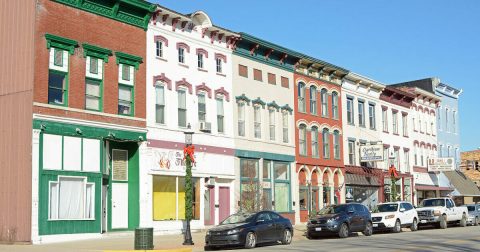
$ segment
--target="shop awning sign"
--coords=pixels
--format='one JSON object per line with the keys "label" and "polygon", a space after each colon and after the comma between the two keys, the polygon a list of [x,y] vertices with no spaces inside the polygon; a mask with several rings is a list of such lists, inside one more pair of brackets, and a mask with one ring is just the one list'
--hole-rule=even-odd
{"label": "shop awning sign", "polygon": [[454,162],[454,158],[450,158],[452,157],[448,158],[429,158],[428,161],[428,172],[434,172],[449,171],[453,171],[455,168]]}
{"label": "shop awning sign", "polygon": [[383,151],[383,144],[376,144],[374,145],[361,145],[360,148],[360,162],[365,162],[382,161],[384,160]]}

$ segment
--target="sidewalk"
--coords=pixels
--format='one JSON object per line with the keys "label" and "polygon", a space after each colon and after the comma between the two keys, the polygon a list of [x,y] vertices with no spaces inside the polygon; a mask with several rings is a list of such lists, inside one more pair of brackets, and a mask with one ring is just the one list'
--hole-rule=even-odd
{"label": "sidewalk", "polygon": [[[62,252],[65,251],[79,251],[83,252],[90,251],[110,251],[115,250],[119,251],[134,250],[134,232],[129,232],[120,234],[110,233],[102,237],[101,239],[93,239],[70,242],[55,243],[35,245],[6,245],[0,244],[0,252],[8,251],[11,252],[36,251]],[[190,250],[193,251],[203,251],[204,249],[205,230],[200,232],[192,232],[192,238],[195,244],[192,246],[186,246],[182,245],[183,241],[183,234],[169,235],[154,235],[154,250],[174,250],[185,252]],[[296,225],[294,228],[294,233],[293,242],[306,239],[304,235],[305,225]],[[179,249],[188,249],[186,250],[177,250]]]}

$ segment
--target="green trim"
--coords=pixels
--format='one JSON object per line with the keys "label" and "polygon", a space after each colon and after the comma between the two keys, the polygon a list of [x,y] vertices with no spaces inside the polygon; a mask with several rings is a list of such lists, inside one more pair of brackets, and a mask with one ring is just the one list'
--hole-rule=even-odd
{"label": "green trim", "polygon": [[239,96],[234,97],[236,98],[236,101],[238,104],[239,100],[245,101],[247,104],[248,105],[249,105],[251,100],[244,94],[243,94]]}
{"label": "green trim", "polygon": [[[134,97],[135,99],[134,92],[134,86],[123,84],[119,83],[119,87],[126,87],[131,89],[131,100],[130,102],[131,106],[130,113],[128,114],[122,114],[118,113],[119,115],[130,116],[134,116]],[[119,99],[118,99],[119,101],[121,100]]]}
{"label": "green trim", "polygon": [[[65,76],[65,84],[63,98],[63,102],[62,104],[51,102],[48,103],[54,105],[58,106],[62,106],[67,107],[68,105],[68,100],[69,82],[69,73],[52,69],[49,69],[49,75],[50,73],[51,72],[57,74],[61,74]],[[48,80],[48,92],[50,88],[49,82]],[[47,95],[48,97],[48,93],[47,91]]]}
{"label": "green trim", "polygon": [[277,111],[278,112],[280,108],[280,106],[274,101],[271,102],[267,104],[268,107],[272,107],[276,109]]}
{"label": "green trim", "polygon": [[295,156],[282,154],[264,152],[254,151],[236,149],[235,151],[235,155],[236,157],[247,158],[262,158],[274,161],[280,161],[291,162],[295,161]]}
{"label": "green trim", "polygon": [[85,43],[82,44],[84,50],[84,54],[83,54],[85,58],[88,56],[97,58],[102,59],[103,59],[104,62],[108,62],[108,58],[112,55],[112,51],[109,49],[104,48],[89,44]]}
{"label": "green trim", "polygon": [[302,54],[292,50],[286,48],[261,39],[249,34],[241,32],[242,33],[239,33],[242,39],[250,42],[255,43],[274,50],[274,51],[288,54],[289,57],[293,56],[299,58],[301,58]]}
{"label": "green trim", "polygon": [[252,104],[254,105],[258,104],[262,106],[262,108],[265,108],[266,103],[262,100],[260,99],[262,98],[258,97],[254,100],[252,100]]}
{"label": "green trim", "polygon": [[78,45],[78,42],[74,40],[46,33],[45,37],[47,41],[47,49],[50,49],[51,47],[63,49],[67,51],[72,55],[73,55],[75,47],[79,46]]}
{"label": "green trim", "polygon": [[[272,61],[267,61],[253,56],[247,53],[242,51],[236,50],[237,51],[233,51],[233,54],[238,56],[241,57],[245,58],[264,64],[281,69],[292,73],[294,72],[294,69],[285,65],[283,65],[277,64]],[[242,77],[247,78],[249,77],[242,76]]]}
{"label": "green trim", "polygon": [[[97,139],[107,139],[112,140],[127,141],[138,142],[146,140],[146,133],[142,132],[136,132],[132,131],[120,130],[111,129],[80,125],[76,124],[69,124],[44,120],[34,119],[33,122],[33,129],[40,129],[44,133],[61,135],[66,136],[74,136]],[[76,133],[78,128],[82,133]]]}
{"label": "green trim", "polygon": [[139,64],[143,63],[143,58],[138,56],[133,55],[121,52],[115,52],[116,58],[116,63],[119,64],[123,64],[127,65],[134,66],[137,71],[139,68]]}
{"label": "green trim", "polygon": [[[86,77],[86,79],[85,83],[87,80],[87,79],[92,81],[100,83],[99,84],[100,93],[99,100],[99,106],[98,110],[86,108],[86,99],[88,95],[87,95],[85,91],[85,109],[91,111],[97,111],[102,112],[103,110],[103,78],[102,80],[94,78],[88,77]],[[85,89],[86,87],[86,83],[85,84]],[[102,64],[102,68],[103,70],[103,66]]]}
{"label": "green trim", "polygon": [[116,0],[112,1],[98,0],[54,0],[54,1],[76,8],[98,15],[106,17],[127,24],[142,28],[146,31],[148,26],[148,23],[152,14],[157,9],[155,5],[142,0]]}

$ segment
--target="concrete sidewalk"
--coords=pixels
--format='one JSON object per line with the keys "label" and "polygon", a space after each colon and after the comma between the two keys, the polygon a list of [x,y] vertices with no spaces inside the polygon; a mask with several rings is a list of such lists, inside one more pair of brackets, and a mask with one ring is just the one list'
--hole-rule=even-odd
{"label": "concrete sidewalk", "polygon": [[[89,251],[113,251],[111,250],[123,251],[134,250],[134,232],[125,232],[123,233],[110,233],[98,239],[94,239],[66,242],[45,244],[33,245],[6,245],[0,244],[0,251],[18,252],[29,251],[47,251],[51,252],[76,251],[84,252]],[[194,242],[194,246],[186,246],[182,245],[183,241],[183,234],[169,235],[154,235],[154,250],[160,250],[179,251],[186,252],[190,249],[193,251],[204,251],[204,241],[206,230],[201,231],[192,233],[192,238]],[[305,225],[297,225],[295,227],[293,241],[306,240],[304,235]]]}

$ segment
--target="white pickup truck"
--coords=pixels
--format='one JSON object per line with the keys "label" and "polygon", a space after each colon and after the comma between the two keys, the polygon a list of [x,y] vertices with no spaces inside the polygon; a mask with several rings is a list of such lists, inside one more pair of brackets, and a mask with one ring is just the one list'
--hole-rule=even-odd
{"label": "white pickup truck", "polygon": [[419,225],[423,225],[427,224],[430,225],[435,224],[439,227],[443,229],[447,228],[447,224],[450,223],[457,222],[463,227],[467,226],[468,214],[468,210],[466,206],[456,206],[453,200],[449,198],[432,198],[430,199],[426,199],[422,201],[417,209],[416,208],[419,219]]}

